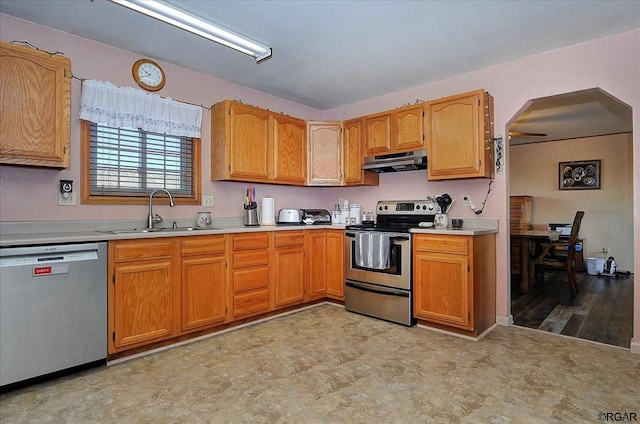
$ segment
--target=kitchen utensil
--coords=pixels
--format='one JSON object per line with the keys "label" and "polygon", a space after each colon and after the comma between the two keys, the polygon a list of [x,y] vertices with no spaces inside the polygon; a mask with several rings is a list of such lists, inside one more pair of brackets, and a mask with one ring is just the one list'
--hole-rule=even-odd
{"label": "kitchen utensil", "polygon": [[453,200],[448,193],[444,193],[436,198],[436,202],[439,205],[441,213],[448,213],[449,208],[453,202]]}
{"label": "kitchen utensil", "polygon": [[255,226],[259,225],[257,210],[257,205],[255,202],[243,207],[245,211],[244,218],[244,226]]}

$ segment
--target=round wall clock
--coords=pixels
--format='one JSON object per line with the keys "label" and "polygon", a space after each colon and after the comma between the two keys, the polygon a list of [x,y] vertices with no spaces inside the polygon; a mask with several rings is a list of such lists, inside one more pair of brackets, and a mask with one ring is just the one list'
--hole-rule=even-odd
{"label": "round wall clock", "polygon": [[139,59],[133,64],[132,71],[133,78],[139,86],[148,91],[158,91],[164,87],[166,79],[163,69],[155,62],[148,59]]}

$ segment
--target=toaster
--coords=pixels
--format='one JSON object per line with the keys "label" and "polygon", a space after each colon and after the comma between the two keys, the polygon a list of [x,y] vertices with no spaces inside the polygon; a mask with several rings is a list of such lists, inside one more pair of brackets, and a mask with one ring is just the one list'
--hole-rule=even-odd
{"label": "toaster", "polygon": [[303,213],[300,209],[290,208],[284,208],[279,210],[277,223],[280,224],[299,225],[303,223]]}

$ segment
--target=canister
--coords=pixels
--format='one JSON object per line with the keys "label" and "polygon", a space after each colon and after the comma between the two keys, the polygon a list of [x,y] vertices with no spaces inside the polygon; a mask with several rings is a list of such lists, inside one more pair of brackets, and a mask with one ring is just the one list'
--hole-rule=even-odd
{"label": "canister", "polygon": [[[361,209],[359,204],[358,204],[352,203],[354,204],[350,204],[350,213],[349,217],[351,218],[351,222],[356,224],[357,225],[361,224]],[[354,221],[355,218],[355,223]]]}

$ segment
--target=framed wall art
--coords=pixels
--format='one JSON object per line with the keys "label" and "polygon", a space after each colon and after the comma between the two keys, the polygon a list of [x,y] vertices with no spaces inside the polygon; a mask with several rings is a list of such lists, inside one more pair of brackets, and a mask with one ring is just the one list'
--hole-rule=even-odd
{"label": "framed wall art", "polygon": [[601,160],[589,160],[587,161],[559,162],[559,190],[576,190],[601,189]]}

